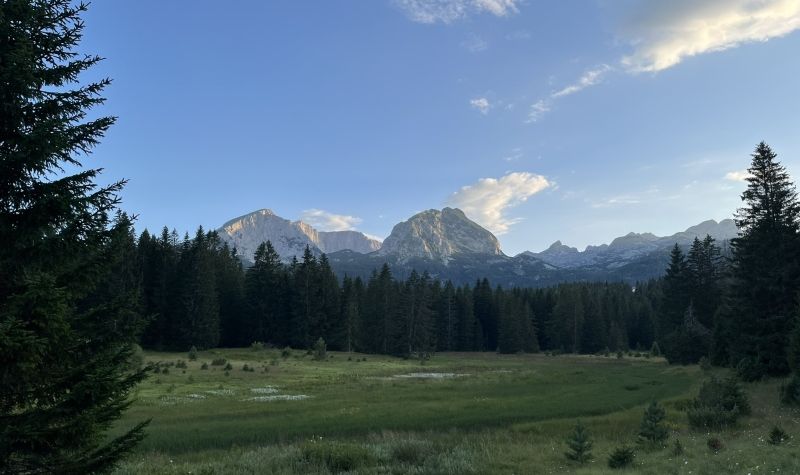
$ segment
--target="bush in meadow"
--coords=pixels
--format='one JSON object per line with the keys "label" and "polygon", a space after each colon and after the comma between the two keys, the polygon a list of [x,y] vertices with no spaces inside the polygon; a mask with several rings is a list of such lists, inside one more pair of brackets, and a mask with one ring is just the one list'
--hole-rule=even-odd
{"label": "bush in meadow", "polygon": [[690,426],[695,429],[709,430],[723,428],[735,424],[739,417],[750,414],[750,407],[748,399],[735,378],[729,378],[723,381],[713,378],[703,383],[698,395],[691,403],[687,413]]}
{"label": "bush in meadow", "polygon": [[568,450],[564,455],[570,460],[583,464],[589,461],[592,455],[591,451],[593,444],[589,432],[579,419],[578,420],[566,442]]}
{"label": "bush in meadow", "polygon": [[780,445],[789,438],[788,434],[781,428],[775,425],[770,432],[767,440],[769,444],[774,445]]}
{"label": "bush in meadow", "polygon": [[788,381],[781,385],[780,390],[780,399],[782,404],[792,406],[800,406],[800,372],[795,372]]}
{"label": "bush in meadow", "polygon": [[188,353],[188,360],[193,361],[197,360],[198,355],[198,351],[196,347],[197,346],[192,345]]}
{"label": "bush in meadow", "polygon": [[635,453],[633,448],[625,446],[615,449],[610,455],[608,461],[608,466],[613,469],[618,469],[630,467],[634,463]]}
{"label": "bush in meadow", "polygon": [[657,402],[653,401],[645,410],[643,416],[638,437],[639,444],[655,447],[663,446],[668,437],[668,430],[663,424],[666,415],[663,407],[659,406]]}
{"label": "bush in meadow", "polygon": [[322,361],[327,359],[327,348],[324,339],[320,337],[315,343],[312,349],[313,351],[313,359],[318,361]]}

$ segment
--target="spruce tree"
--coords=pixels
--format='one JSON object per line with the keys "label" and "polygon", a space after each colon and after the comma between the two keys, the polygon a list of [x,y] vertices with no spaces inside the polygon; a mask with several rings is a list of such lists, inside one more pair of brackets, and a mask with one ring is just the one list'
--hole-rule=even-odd
{"label": "spruce tree", "polygon": [[110,81],[106,79],[87,84],[80,83],[80,74],[100,62],[97,56],[83,56],[76,51],[84,26],[81,16],[87,7],[67,0],[11,0],[0,3],[0,245],[0,429],[0,473],[89,473],[109,471],[143,436],[144,422],[112,439],[105,433],[130,404],[130,392],[146,373],[130,366],[135,338],[141,323],[136,307],[137,277],[127,261],[132,251],[130,222],[126,219],[111,220],[123,182],[97,186],[99,169],[86,168],[81,164],[114,121],[112,117],[87,118],[90,110],[104,102],[101,94]]}
{"label": "spruce tree", "polygon": [[566,442],[567,443],[568,451],[564,453],[568,459],[583,464],[591,460],[592,454],[591,452],[593,444],[589,432],[579,419],[578,420]]}
{"label": "spruce tree", "polygon": [[764,375],[785,375],[789,370],[787,351],[788,337],[792,329],[792,317],[795,311],[795,298],[800,276],[800,245],[798,239],[798,221],[800,209],[795,188],[787,172],[777,159],[776,155],[766,143],[760,142],[752,156],[747,188],[742,195],[743,207],[738,210],[736,220],[741,234],[732,241],[732,280],[728,295],[727,312],[723,315],[725,330],[731,338],[729,345],[730,364],[750,368],[749,377]]}
{"label": "spruce tree", "polygon": [[655,447],[664,443],[668,437],[668,430],[663,424],[666,415],[664,410],[655,400],[645,409],[638,436],[639,443]]}

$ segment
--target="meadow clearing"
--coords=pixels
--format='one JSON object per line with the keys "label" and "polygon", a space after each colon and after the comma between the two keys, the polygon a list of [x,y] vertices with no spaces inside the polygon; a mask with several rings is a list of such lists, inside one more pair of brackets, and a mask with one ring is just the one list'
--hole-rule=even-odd
{"label": "meadow clearing", "polygon": [[[698,366],[670,366],[662,358],[585,356],[503,355],[488,353],[443,353],[425,362],[383,356],[329,352],[325,361],[318,361],[304,351],[283,352],[276,349],[219,349],[201,352],[191,362],[185,353],[145,353],[146,362],[160,362],[161,369],[140,386],[135,401],[119,428],[151,417],[148,434],[135,453],[117,469],[117,473],[231,473],[235,474],[376,473],[460,474],[619,473],[607,467],[607,455],[618,446],[635,444],[644,406],[655,399],[666,407],[670,439],[663,450],[637,450],[633,472],[655,474],[800,473],[800,455],[794,437],[778,447],[766,443],[770,428],[779,424],[789,435],[800,434],[800,411],[778,406],[778,380],[746,385],[754,411],[735,428],[712,434],[689,431],[684,407],[706,375]],[[579,466],[564,458],[565,440],[578,417],[586,423],[594,439],[593,461]],[[711,435],[723,441],[723,449],[713,453],[706,445]],[[678,438],[685,452],[675,455],[672,446]]]}

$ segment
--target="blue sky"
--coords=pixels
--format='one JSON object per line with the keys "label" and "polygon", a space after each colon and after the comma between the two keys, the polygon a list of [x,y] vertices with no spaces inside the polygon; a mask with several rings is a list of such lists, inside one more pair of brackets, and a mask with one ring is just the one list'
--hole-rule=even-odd
{"label": "blue sky", "polygon": [[395,224],[424,209],[456,206],[497,234],[506,254],[543,249],[556,240],[578,247],[606,242],[629,231],[671,234],[703,220],[729,218],[740,202],[741,175],[758,140],[769,142],[792,173],[800,171],[800,0],[587,0],[578,2],[519,0],[170,1],[138,0],[134,2],[93,2],[81,50],[108,58],[87,77],[108,76],[114,79],[102,111],[120,118],[87,165],[105,167],[105,179],[125,177],[131,181],[122,194],[125,209],[139,215],[137,228],[193,230],[200,224],[210,229],[254,209],[269,208],[289,220],[302,218],[325,230],[354,228],[384,238]]}

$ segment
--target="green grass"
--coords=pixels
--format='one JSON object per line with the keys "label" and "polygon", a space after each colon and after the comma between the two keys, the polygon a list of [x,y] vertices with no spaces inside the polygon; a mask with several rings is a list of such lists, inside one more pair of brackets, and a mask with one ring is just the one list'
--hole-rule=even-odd
{"label": "green grass", "polygon": [[[718,434],[727,448],[713,456],[705,446],[708,435],[688,432],[685,413],[677,410],[703,378],[698,367],[670,367],[661,359],[526,355],[464,354],[440,354],[422,366],[418,361],[370,355],[332,353],[328,361],[315,361],[300,350],[284,360],[278,351],[241,349],[203,352],[183,370],[170,367],[168,375],[155,374],[140,387],[136,402],[118,428],[152,417],[148,435],[138,450],[120,469],[119,473],[336,473],[347,469],[351,473],[606,473],[606,455],[619,445],[633,444],[644,405],[655,399],[666,403],[671,440],[680,437],[687,453],[677,458],[667,450],[637,453],[636,473],[740,473],[745,466],[760,474],[765,466],[786,473],[800,472],[800,463],[793,440],[777,448],[766,443],[767,432],[777,422],[791,435],[800,433],[799,413],[777,407],[777,382],[749,386],[755,411],[739,428]],[[584,468],[569,464],[563,456],[564,439],[577,417],[584,419],[595,437],[595,461]],[[465,375],[448,379],[409,379],[395,376],[414,372],[455,373]],[[220,365],[201,370],[201,363],[224,356],[234,367],[227,376]],[[185,354],[147,353],[147,360],[164,362],[188,359]],[[283,401],[249,401],[253,396],[306,395],[308,399]],[[241,370],[246,362],[255,372]],[[265,394],[269,386],[278,392]]]}

